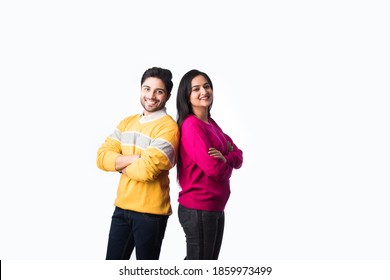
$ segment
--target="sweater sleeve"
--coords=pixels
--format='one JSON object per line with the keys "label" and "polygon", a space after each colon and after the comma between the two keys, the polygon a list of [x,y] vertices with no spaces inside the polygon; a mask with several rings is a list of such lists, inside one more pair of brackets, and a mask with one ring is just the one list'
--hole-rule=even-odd
{"label": "sweater sleeve", "polygon": [[[186,150],[190,159],[194,161],[203,171],[208,177],[212,177],[216,180],[225,180],[229,179],[232,173],[232,167],[220,159],[212,157],[208,154],[209,148],[212,148],[211,142],[207,133],[202,127],[193,123],[189,122],[188,123],[184,122],[182,126],[181,133],[181,142],[182,148]],[[186,158],[181,160],[186,161]]]}
{"label": "sweater sleeve", "polygon": [[243,161],[243,154],[241,150],[236,146],[231,138],[226,134],[224,134],[226,139],[230,142],[233,147],[233,151],[229,152],[225,157],[227,159],[227,163],[233,168],[235,169],[239,169],[242,165]]}
{"label": "sweater sleeve", "polygon": [[163,127],[156,137],[146,149],[141,154],[141,158],[126,167],[126,173],[129,178],[133,180],[145,182],[155,180],[162,171],[167,171],[175,166],[177,159],[177,154],[179,138],[179,130],[175,122],[169,126]]}
{"label": "sweater sleeve", "polygon": [[101,170],[108,171],[117,171],[115,167],[116,158],[122,153],[121,149],[120,138],[120,132],[118,128],[117,128],[113,134],[106,138],[105,142],[102,144],[98,150],[97,155],[97,165]]}

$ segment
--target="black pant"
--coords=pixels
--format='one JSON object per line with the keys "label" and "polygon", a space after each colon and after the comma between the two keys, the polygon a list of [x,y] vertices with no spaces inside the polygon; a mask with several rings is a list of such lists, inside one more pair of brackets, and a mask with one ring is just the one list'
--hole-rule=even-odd
{"label": "black pant", "polygon": [[225,217],[224,216],[224,212],[195,210],[196,209],[189,209],[179,204],[178,211],[178,215],[180,223],[184,231],[186,237],[187,253],[186,259],[191,260],[217,260],[219,255],[223,237]]}
{"label": "black pant", "polygon": [[159,260],[160,251],[166,228],[167,222],[169,216],[163,215],[158,215],[142,213],[126,210],[116,207],[112,217],[112,219],[106,256],[106,260],[129,260],[135,246],[136,250],[136,260]]}

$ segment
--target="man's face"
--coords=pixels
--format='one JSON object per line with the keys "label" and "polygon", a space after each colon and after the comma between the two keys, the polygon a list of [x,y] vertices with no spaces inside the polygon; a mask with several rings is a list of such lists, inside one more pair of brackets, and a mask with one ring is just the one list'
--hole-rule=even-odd
{"label": "man's face", "polygon": [[140,96],[141,103],[144,109],[144,114],[145,116],[153,112],[163,109],[170,96],[167,92],[165,85],[161,79],[153,77],[148,77],[141,86],[141,98]]}

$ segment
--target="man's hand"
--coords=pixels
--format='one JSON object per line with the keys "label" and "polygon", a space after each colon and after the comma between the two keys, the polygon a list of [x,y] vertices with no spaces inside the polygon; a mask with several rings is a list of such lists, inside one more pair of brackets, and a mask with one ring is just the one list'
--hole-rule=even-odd
{"label": "man's hand", "polygon": [[115,168],[120,172],[126,175],[125,168],[140,158],[142,156],[139,154],[135,154],[137,155],[121,155],[117,157],[116,162]]}

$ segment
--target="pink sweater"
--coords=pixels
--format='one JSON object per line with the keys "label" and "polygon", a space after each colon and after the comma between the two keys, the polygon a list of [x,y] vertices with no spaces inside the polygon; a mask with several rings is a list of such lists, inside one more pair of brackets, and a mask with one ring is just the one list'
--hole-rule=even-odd
{"label": "pink sweater", "polygon": [[[243,155],[241,150],[236,146],[228,135],[224,134],[222,130],[213,119],[209,120],[210,124],[205,123],[194,116],[190,114],[184,121],[181,128],[180,153],[178,172],[179,183],[182,189],[179,195],[178,202],[185,207],[193,209],[209,211],[223,211],[230,196],[230,179],[233,168],[237,169],[241,167],[243,160]],[[220,159],[211,157],[208,153],[210,147],[220,150],[227,160],[226,164]],[[234,150],[228,153],[228,141],[233,145]]]}

